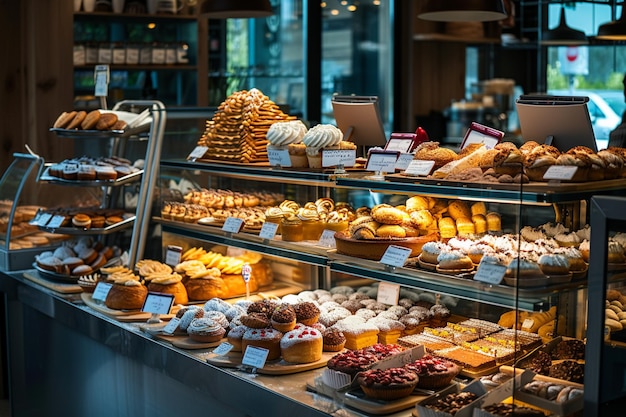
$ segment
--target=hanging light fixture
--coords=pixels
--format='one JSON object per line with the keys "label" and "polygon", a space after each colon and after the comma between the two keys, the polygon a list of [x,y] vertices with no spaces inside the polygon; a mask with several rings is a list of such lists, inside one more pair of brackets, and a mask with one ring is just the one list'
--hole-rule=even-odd
{"label": "hanging light fixture", "polygon": [[562,7],[560,14],[560,24],[555,28],[547,31],[543,34],[541,44],[546,45],[583,45],[588,44],[588,39],[584,32],[572,28],[567,25],[565,15],[565,7]]}
{"label": "hanging light fixture", "polygon": [[502,0],[429,0],[417,16],[421,19],[426,20],[452,22],[489,21],[501,20],[508,17]]}
{"label": "hanging light fixture", "polygon": [[242,18],[257,18],[268,17],[274,13],[270,4],[269,0],[205,0],[202,4],[200,13],[202,17],[213,19]]}
{"label": "hanging light fixture", "polygon": [[626,15],[624,12],[624,5],[622,5],[622,11],[620,19],[603,24],[599,27],[596,39],[609,40],[626,40]]}

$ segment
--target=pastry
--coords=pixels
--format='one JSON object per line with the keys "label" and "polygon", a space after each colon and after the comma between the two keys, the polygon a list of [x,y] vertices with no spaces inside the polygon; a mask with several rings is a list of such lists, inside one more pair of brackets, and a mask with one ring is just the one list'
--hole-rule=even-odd
{"label": "pastry", "polygon": [[455,200],[450,202],[448,206],[448,214],[455,220],[462,218],[471,218],[472,213],[470,208],[468,204],[464,201],[460,200]]}
{"label": "pastry", "polygon": [[501,416],[536,417],[545,417],[545,414],[541,411],[537,409],[524,406],[507,403],[495,403],[493,404],[487,405],[482,409],[492,415],[497,416]]}
{"label": "pastry", "polygon": [[437,399],[433,402],[424,404],[425,407],[434,410],[438,411],[447,415],[455,415],[459,410],[475,401],[479,398],[475,393],[468,391],[462,391],[457,393],[451,393]]}
{"label": "pastry", "polygon": [[80,128],[82,123],[86,117],[87,114],[86,111],[77,111],[75,115],[67,125],[66,129],[76,129]]}
{"label": "pastry", "polygon": [[101,113],[97,110],[92,110],[87,114],[85,118],[81,124],[81,128],[84,130],[90,130],[95,129],[101,116]]}
{"label": "pastry", "polygon": [[274,360],[280,358],[281,354],[280,342],[283,335],[282,333],[272,328],[258,329],[248,328],[245,332],[242,338],[242,352],[245,353],[248,346],[253,346],[263,348],[268,350],[268,354],[266,360]]}
{"label": "pastry", "polygon": [[219,269],[215,268],[210,268],[193,275],[188,278],[184,283],[189,299],[195,301],[200,301],[209,300],[213,298],[222,298],[225,293],[225,287]]}
{"label": "pastry", "polygon": [[568,259],[566,256],[558,254],[545,254],[540,256],[537,262],[542,272],[547,275],[566,275],[569,273],[570,267]]}
{"label": "pastry", "polygon": [[296,312],[293,306],[289,304],[282,304],[274,310],[270,318],[272,327],[284,333],[288,332],[294,329],[296,325]]}
{"label": "pastry", "polygon": [[376,236],[382,238],[406,238],[406,230],[400,225],[383,224],[378,228],[376,230]]}
{"label": "pastry", "polygon": [[474,264],[470,258],[465,254],[457,250],[451,251],[444,251],[439,254],[437,258],[437,270],[470,270],[474,268]]}
{"label": "pastry", "polygon": [[564,361],[557,363],[551,365],[548,376],[568,381],[579,383],[584,383],[584,365],[572,360],[564,360]]}
{"label": "pastry", "polygon": [[193,319],[187,328],[187,332],[190,339],[198,342],[207,343],[217,342],[221,340],[225,333],[225,330],[223,326],[211,319],[206,317]]}
{"label": "pastry", "polygon": [[426,160],[435,162],[433,169],[437,169],[459,158],[458,154],[451,149],[440,147],[438,142],[424,142],[415,149],[414,159],[419,160]]}
{"label": "pastry", "polygon": [[394,207],[387,204],[380,204],[373,207],[371,211],[371,216],[373,219],[375,221],[382,224],[394,225],[398,225],[402,224],[404,217],[403,212],[399,209]]}
{"label": "pastry", "polygon": [[89,229],[91,226],[91,219],[89,215],[81,213],[77,214],[72,217],[72,224],[76,227],[85,229]]}
{"label": "pastry", "polygon": [[296,321],[305,325],[310,326],[317,322],[320,316],[320,310],[315,304],[311,302],[306,301],[293,305],[296,313]]}
{"label": "pastry", "polygon": [[243,325],[239,325],[229,329],[227,336],[227,341],[233,346],[232,351],[237,352],[242,352],[242,339],[245,332],[248,328]]}
{"label": "pastry", "polygon": [[373,324],[364,322],[353,322],[342,320],[338,320],[332,327],[341,331],[346,338],[345,348],[353,350],[359,349],[370,346],[378,343],[378,333],[379,331],[377,326]]}
{"label": "pastry", "polygon": [[456,228],[456,224],[453,218],[449,217],[441,217],[438,222],[438,226],[441,238],[451,238],[456,236],[457,232]]}
{"label": "pastry", "polygon": [[501,232],[502,230],[501,222],[501,218],[499,214],[495,212],[489,212],[486,217],[487,219],[487,230],[490,232]]}
{"label": "pastry", "polygon": [[404,366],[409,370],[412,371],[418,375],[418,387],[425,389],[438,389],[448,386],[451,382],[459,373],[461,369],[458,365],[450,361],[429,355],[427,355],[419,359]]}
{"label": "pastry", "polygon": [[400,368],[374,369],[365,371],[358,375],[357,382],[367,397],[382,400],[394,400],[409,396],[418,383],[418,376],[413,372],[404,367]]}
{"label": "pastry", "polygon": [[71,111],[69,112],[62,112],[58,117],[54,123],[53,126],[55,128],[66,128],[76,115],[77,111]]}
{"label": "pastry", "polygon": [[93,269],[90,265],[79,265],[70,270],[72,271],[69,273],[74,276],[80,276],[92,274],[94,270]]}
{"label": "pastry", "polygon": [[182,282],[182,276],[177,273],[173,273],[171,274],[165,274],[158,276],[153,276],[149,283],[147,285],[149,291],[174,295],[174,304],[187,304],[189,300],[186,289]]}
{"label": "pastry", "polygon": [[118,120],[118,116],[114,113],[110,113],[106,112],[107,113],[101,113],[101,115],[98,121],[95,126],[97,130],[110,130],[115,124]]}
{"label": "pastry", "polygon": [[148,289],[136,279],[121,279],[113,283],[105,299],[105,305],[109,308],[116,310],[137,310],[141,309],[148,294]]}
{"label": "pastry", "polygon": [[247,314],[240,316],[240,320],[242,324],[250,328],[258,329],[262,329],[270,327],[270,320],[267,314],[263,313],[253,312],[248,312]]}
{"label": "pastry", "polygon": [[343,350],[345,346],[346,339],[344,335],[340,330],[333,328],[329,328],[324,330],[322,334],[323,342],[323,351],[332,352],[338,352]]}
{"label": "pastry", "polygon": [[294,363],[308,363],[315,362],[321,359],[323,350],[323,340],[321,332],[319,330],[306,326],[299,326],[283,335],[280,341],[280,346],[282,358],[287,362]]}
{"label": "pastry", "polygon": [[367,352],[360,350],[350,350],[345,352],[336,354],[332,358],[328,360],[327,365],[329,369],[344,373],[353,376],[357,375],[358,373],[369,369],[372,365],[378,361],[378,357],[371,352]]}

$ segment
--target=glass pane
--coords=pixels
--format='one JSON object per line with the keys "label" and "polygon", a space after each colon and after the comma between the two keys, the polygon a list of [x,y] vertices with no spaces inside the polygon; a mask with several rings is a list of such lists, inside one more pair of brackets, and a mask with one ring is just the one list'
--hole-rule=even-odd
{"label": "glass pane", "polygon": [[226,24],[226,59],[221,69],[211,72],[210,89],[220,85],[226,91],[221,95],[221,100],[234,92],[246,89],[257,88],[285,110],[292,114],[306,117],[305,76],[304,67],[303,0],[284,0],[272,2],[276,13],[268,18],[260,19],[229,19]]}
{"label": "glass pane", "polygon": [[322,123],[334,123],[331,101],[331,97],[336,94],[378,96],[381,114],[386,131],[389,131],[393,121],[391,108],[393,102],[392,79],[393,67],[392,63],[393,41],[391,19],[393,15],[393,6],[390,1],[371,0],[361,1],[333,0],[322,3],[322,25],[323,29],[322,50]]}
{"label": "glass pane", "polygon": [[[623,113],[625,108],[623,78],[626,71],[626,45],[594,45],[592,46],[568,46],[550,47],[547,51],[547,89],[549,94],[588,96],[590,100],[589,111],[599,150],[607,147],[610,132],[621,123]],[[608,5],[576,4],[572,6],[566,6],[566,19],[569,26],[583,31],[589,36],[595,35],[600,25],[611,20],[611,10]],[[551,5],[549,9],[549,28],[557,26],[561,7],[557,5]],[[622,14],[618,7],[617,16]]]}

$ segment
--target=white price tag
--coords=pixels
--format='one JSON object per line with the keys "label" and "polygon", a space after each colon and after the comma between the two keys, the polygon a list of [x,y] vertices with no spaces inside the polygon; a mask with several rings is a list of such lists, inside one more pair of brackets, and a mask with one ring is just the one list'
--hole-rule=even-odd
{"label": "white price tag", "polygon": [[522,328],[527,328],[529,329],[533,327],[534,323],[535,323],[533,319],[529,318],[528,318],[524,320],[522,324]]}
{"label": "white price tag", "polygon": [[206,153],[208,149],[208,147],[204,146],[196,146],[188,156],[187,159],[190,160],[194,160],[202,158]]}
{"label": "white price tag", "polygon": [[405,153],[409,152],[413,143],[415,134],[409,134],[409,137],[403,138],[395,138],[393,137],[388,140],[385,147],[385,150],[390,151],[394,151],[398,152]]}
{"label": "white price tag", "polygon": [[30,222],[30,224],[37,226],[44,226],[49,222],[52,217],[53,216],[49,213],[39,212]]}
{"label": "white price tag", "polygon": [[412,252],[410,248],[400,246],[390,245],[385,252],[381,258],[380,262],[386,265],[397,267],[402,267]]}
{"label": "white price tag", "polygon": [[92,300],[97,301],[104,302],[108,294],[108,293],[112,286],[112,284],[103,282],[99,282],[96,286],[96,287],[92,295]]}
{"label": "white price tag", "polygon": [[47,227],[54,228],[62,227],[61,226],[66,219],[66,217],[62,215],[55,215],[47,222]]}
{"label": "white price tag", "polygon": [[268,149],[268,159],[271,166],[291,167],[291,161],[288,150],[284,149],[285,150]]}
{"label": "white price tag", "polygon": [[250,345],[248,345],[244,353],[242,360],[242,364],[248,366],[255,368],[263,368],[267,359],[269,353],[268,349]]}
{"label": "white price tag", "polygon": [[401,153],[398,158],[395,165],[395,170],[398,171],[402,171],[406,170],[412,161],[413,161],[414,155],[410,153]]}
{"label": "white price tag", "polygon": [[174,266],[178,265],[181,261],[182,251],[182,247],[173,245],[169,245],[166,250],[165,263],[170,266]]}
{"label": "white price tag", "polygon": [[228,217],[225,221],[222,230],[226,232],[233,233],[239,233],[243,227],[244,223],[243,219],[231,217]]}
{"label": "white price tag", "polygon": [[334,235],[335,235],[335,231],[326,229],[323,231],[318,243],[321,246],[329,248],[334,248],[336,247],[336,243]]}
{"label": "white price tag", "polygon": [[170,335],[174,333],[178,327],[179,322],[180,323],[181,319],[177,317],[173,317],[164,327],[162,330],[163,333]]}
{"label": "white price tag", "polygon": [[270,222],[264,222],[261,229],[259,233],[259,235],[262,239],[266,239],[270,240],[274,238],[277,232],[279,224]]}
{"label": "white price tag", "polygon": [[322,167],[334,167],[340,165],[347,167],[352,167],[355,165],[356,157],[356,150],[322,150]]}
{"label": "white price tag", "polygon": [[575,174],[578,168],[575,166],[571,166],[553,165],[548,168],[543,177],[543,179],[548,180],[571,180]]}
{"label": "white price tag", "polygon": [[395,166],[398,156],[397,152],[384,153],[386,152],[371,152],[369,155],[366,167],[366,170],[370,171],[381,172],[395,172]]}
{"label": "white price tag", "polygon": [[109,72],[109,65],[96,65],[95,70],[94,79],[95,77],[95,97],[106,97],[108,94]]}
{"label": "white price tag", "polygon": [[213,350],[212,353],[221,356],[225,355],[231,351],[234,347],[233,345],[227,342],[223,342]]}
{"label": "white price tag", "polygon": [[496,264],[485,262],[479,263],[479,265],[476,273],[473,278],[474,280],[491,284],[497,285],[501,283],[504,277],[507,268],[503,265]]}
{"label": "white price tag", "polygon": [[244,265],[242,267],[242,275],[244,282],[248,283],[249,282],[251,277],[252,269],[249,264],[250,263],[244,263]]}
{"label": "white price tag", "polygon": [[383,303],[389,305],[397,305],[399,298],[400,289],[400,285],[391,283],[384,282],[380,282],[378,287],[377,296],[377,302]]}
{"label": "white price tag", "polygon": [[435,161],[423,160],[412,160],[409,165],[405,171],[406,174],[417,176],[428,176],[432,170],[435,164]]}
{"label": "white price tag", "polygon": [[155,314],[169,314],[174,301],[174,294],[157,293],[149,292],[147,296],[141,311],[150,313]]}

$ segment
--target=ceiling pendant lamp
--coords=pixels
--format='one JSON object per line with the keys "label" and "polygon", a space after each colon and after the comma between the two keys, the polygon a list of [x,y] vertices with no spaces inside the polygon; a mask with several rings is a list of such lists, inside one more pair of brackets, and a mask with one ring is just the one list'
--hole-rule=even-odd
{"label": "ceiling pendant lamp", "polygon": [[242,18],[261,18],[270,16],[274,13],[270,4],[269,0],[205,0],[202,4],[200,13],[202,17],[213,19]]}
{"label": "ceiling pendant lamp", "polygon": [[418,15],[418,18],[425,20],[452,22],[491,21],[501,20],[506,18],[507,14],[502,0],[428,0],[425,6]]}
{"label": "ceiling pendant lamp", "polygon": [[565,15],[565,8],[562,6],[560,16],[560,24],[555,28],[547,31],[543,34],[541,44],[546,45],[583,45],[588,44],[588,39],[584,32],[572,28],[567,25]]}
{"label": "ceiling pendant lamp", "polygon": [[626,15],[624,12],[624,6],[622,6],[622,13],[620,19],[603,24],[599,27],[596,39],[609,40],[626,40]]}

